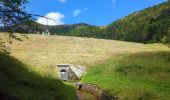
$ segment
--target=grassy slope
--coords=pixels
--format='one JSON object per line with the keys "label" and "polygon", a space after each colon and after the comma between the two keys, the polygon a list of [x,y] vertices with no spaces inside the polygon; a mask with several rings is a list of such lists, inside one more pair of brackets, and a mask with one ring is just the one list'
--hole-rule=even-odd
{"label": "grassy slope", "polygon": [[74,87],[70,85],[67,85],[63,83],[59,80],[49,77],[43,77],[39,75],[33,71],[29,70],[27,65],[26,65],[14,58],[10,56],[4,54],[0,54],[0,91],[6,92],[12,96],[15,96],[17,99],[22,100],[44,100],[42,99],[49,100],[57,99],[64,100],[75,100],[76,98],[75,94]]}
{"label": "grassy slope", "polygon": [[19,35],[17,36],[23,38],[23,42],[16,41],[14,40],[12,45],[7,44],[11,49],[11,55],[16,58],[18,59],[25,64],[29,66],[29,68],[30,68],[44,76],[46,75],[50,75],[56,77],[57,75],[57,71],[55,67],[56,64],[70,63],[73,64],[80,64],[88,66],[101,62],[102,62],[110,58],[112,55],[120,53],[132,53],[136,52],[151,51],[165,50],[169,49],[165,46],[161,44],[147,45],[136,43],[118,41],[108,40],[99,39],[87,38],[72,37],[54,36],[31,35],[25,35],[29,38],[27,39]]}
{"label": "grassy slope", "polygon": [[[162,44],[151,44],[147,45],[136,43],[118,41],[98,39],[88,38],[67,37],[57,36],[52,36],[30,35],[26,35],[26,38],[20,35],[16,35],[23,38],[23,42],[16,41],[14,40],[12,45],[6,43],[11,49],[11,56],[1,55],[0,58],[0,80],[4,80],[0,82],[0,89],[8,92],[13,95],[14,95],[22,99],[28,99],[37,97],[37,99],[46,98],[52,98],[54,97],[62,99],[75,98],[74,93],[72,86],[68,85],[57,80],[57,71],[55,67],[56,64],[65,63],[77,64],[81,64],[85,65],[89,67],[96,64],[102,63],[109,59],[113,56],[119,54],[128,54],[152,51],[166,51],[170,49]],[[102,88],[109,87],[109,85],[103,84]],[[95,82],[92,78],[91,80],[85,82]],[[4,41],[5,39],[4,35],[1,34]],[[97,75],[101,75],[97,73],[93,75],[99,76]],[[99,80],[101,85],[103,80]],[[109,78],[105,78],[105,80],[110,80]],[[113,74],[112,76],[114,76],[114,72]],[[112,91],[113,87],[112,89],[109,91]],[[105,89],[108,91],[110,90]],[[113,64],[115,63],[110,63]],[[109,83],[112,84],[114,83]]]}
{"label": "grassy slope", "polygon": [[117,96],[119,99],[124,100],[169,100],[170,96],[170,52],[146,52],[144,53],[137,53],[133,54],[119,55],[115,56],[109,60],[102,64],[96,65],[97,66],[92,66],[86,76],[84,76],[82,81],[85,82],[90,83],[94,83],[98,85],[103,89],[112,95]]}

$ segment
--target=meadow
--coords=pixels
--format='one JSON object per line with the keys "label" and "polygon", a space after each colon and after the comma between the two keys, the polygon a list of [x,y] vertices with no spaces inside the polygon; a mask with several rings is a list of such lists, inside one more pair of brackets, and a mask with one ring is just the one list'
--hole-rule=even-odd
{"label": "meadow", "polygon": [[91,83],[96,84],[109,94],[114,96],[120,99],[121,100],[169,100],[170,96],[170,52],[142,52],[144,53],[125,54],[121,55],[117,55],[113,57],[107,61],[102,64],[94,65],[96,66],[91,66],[87,74],[83,77],[82,82],[87,83]]}
{"label": "meadow", "polygon": [[[19,37],[23,41],[19,41],[12,39],[12,44],[7,43],[6,45],[10,48],[11,55],[10,53],[10,55],[16,58],[25,64],[29,66],[40,73],[47,74],[56,73],[55,70],[54,70],[57,64],[72,64],[88,66],[96,64],[103,62],[111,57],[116,54],[123,54],[139,52],[154,51],[165,51],[170,49],[166,46],[162,44],[154,44],[148,45],[137,43],[119,41],[109,40],[100,39],[88,38],[74,37],[56,36],[52,36],[32,35],[25,35],[25,36],[17,34],[18,39]],[[3,40],[4,40],[8,41],[8,37],[5,35],[3,35]]]}
{"label": "meadow", "polygon": [[[136,99],[139,95],[139,98],[146,95],[146,99],[148,98],[157,97],[163,99],[167,99],[162,96],[168,96],[169,87],[168,83],[169,75],[168,69],[169,63],[169,56],[169,52],[170,50],[168,46],[160,43],[150,44],[144,44],[129,42],[118,41],[101,39],[87,38],[76,37],[58,36],[45,36],[32,34],[28,35],[21,35],[17,34],[15,35],[23,41],[19,41],[12,38],[12,44],[6,43],[6,44],[10,49],[10,54],[8,55],[0,54],[0,66],[1,80],[0,88],[7,91],[9,93],[18,97],[22,99],[26,98],[27,100],[36,97],[41,100],[43,98],[60,98],[66,100],[75,99],[75,92],[73,88],[72,84],[63,82],[58,79],[57,75],[57,71],[56,64],[68,64],[82,65],[86,66],[88,70],[87,75],[83,76],[82,82],[90,83],[94,83],[98,85],[110,94],[118,96],[121,99]],[[0,33],[3,41],[8,41],[8,37],[4,33]],[[126,95],[129,91],[130,95]],[[155,90],[157,92],[152,92]],[[163,80],[156,79],[158,78]],[[64,97],[64,95],[68,95]]]}

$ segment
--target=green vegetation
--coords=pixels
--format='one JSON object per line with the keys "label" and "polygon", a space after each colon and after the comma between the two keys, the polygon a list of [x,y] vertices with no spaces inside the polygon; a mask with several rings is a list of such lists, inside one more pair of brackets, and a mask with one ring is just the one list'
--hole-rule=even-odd
{"label": "green vegetation", "polygon": [[[27,35],[23,36],[20,34],[15,34],[17,37],[22,39],[22,42],[16,40],[12,40],[12,44],[5,44],[11,48],[10,52],[10,56],[8,55],[0,54],[0,91],[4,91],[22,100],[25,99],[29,100],[32,99],[47,99],[56,98],[62,100],[66,100],[75,99],[75,95],[73,87],[67,83],[63,83],[57,79],[57,70],[55,66],[56,64],[69,63],[77,65],[85,65],[89,70],[88,74],[83,79],[84,82],[95,83],[104,89],[111,94],[119,96],[123,98],[127,97],[128,98],[134,97],[135,98],[138,94],[132,93],[132,96],[127,94],[128,91],[132,90],[131,92],[135,91],[139,90],[140,97],[146,92],[152,94],[152,90],[157,92],[153,92],[154,96],[159,94],[158,97],[161,98],[167,95],[165,87],[166,86],[165,81],[168,81],[169,77],[167,73],[160,74],[159,71],[164,71],[168,72],[169,56],[170,53],[163,53],[170,50],[168,46],[160,43],[150,44],[144,44],[128,42],[109,40],[88,38],[57,36]],[[159,72],[152,75],[155,77],[161,75],[162,81],[161,82],[155,78],[151,77],[150,71],[154,71]],[[1,33],[2,41],[8,41],[5,35],[7,33]],[[142,71],[138,76],[133,77],[136,71],[136,69],[138,72]],[[142,52],[157,52],[160,51],[165,51],[161,53],[140,53]],[[92,65],[102,63],[106,63],[93,68]],[[113,59],[106,61],[106,60],[111,58],[113,55]],[[141,74],[145,74],[145,77],[141,77]],[[147,69],[145,70],[137,70],[142,68]],[[123,91],[120,95],[119,90]],[[152,86],[152,82],[155,82],[153,86]],[[87,94],[87,98],[91,97]],[[159,67],[164,68],[159,70]],[[133,65],[138,67],[134,68]],[[167,89],[170,87],[167,85]],[[126,96],[122,96],[123,93]],[[139,53],[135,55],[134,53]],[[159,85],[162,87],[160,89]],[[148,65],[149,67],[147,71]],[[151,85],[152,87],[148,87]],[[150,77],[146,76],[149,75]],[[150,82],[151,84],[147,83]]]}
{"label": "green vegetation", "polygon": [[156,42],[160,42],[165,43],[170,42],[170,2],[168,1],[159,5],[155,6],[154,6],[138,12],[136,12],[125,17],[119,20],[114,22],[107,26],[103,27],[88,26],[76,29],[69,34],[69,35],[73,36],[90,37],[98,38],[111,39],[128,41],[144,43]]}
{"label": "green vegetation", "polygon": [[82,81],[86,83],[91,83],[96,84],[108,93],[114,96],[116,96],[121,100],[169,100],[170,96],[170,67],[170,52],[144,52],[146,53],[125,54],[120,54],[115,56],[109,60],[98,65],[89,67],[89,70],[87,74],[83,77]]}
{"label": "green vegetation", "polygon": [[[76,36],[83,37],[89,37],[98,38],[109,39],[120,40],[136,42],[145,43],[159,42],[166,43],[170,42],[170,1],[167,1],[167,2],[160,4],[156,6],[150,7],[144,10],[136,12],[125,17],[112,23],[107,26],[101,27],[89,25],[84,23],[69,25],[65,25],[49,26],[48,28],[51,34],[54,35]],[[43,30],[47,28],[47,26],[39,24],[33,23],[35,29],[31,29],[28,31],[27,29],[27,32],[34,32],[41,31],[39,32],[45,31]],[[37,30],[38,31],[33,31],[33,30]],[[23,26],[25,25],[20,25]]]}
{"label": "green vegetation", "polygon": [[138,12],[136,12],[111,24],[106,28],[110,31],[108,31],[111,35],[112,38],[115,39],[130,41],[146,43],[151,42],[162,42],[167,43],[165,42],[170,42],[170,5],[170,1],[168,1],[159,5],[155,6],[154,6]]}
{"label": "green vegetation", "polygon": [[[7,44],[11,49],[11,56],[2,54],[0,54],[0,91],[4,91],[22,100],[24,99],[29,100],[34,98],[39,100],[46,99],[56,98],[62,100],[66,100],[75,99],[75,92],[72,85],[64,83],[57,79],[57,70],[53,65],[65,63],[78,64],[82,65],[86,65],[89,70],[88,74],[83,78],[83,82],[94,83],[98,85],[110,94],[118,96],[120,99],[153,98],[164,99],[168,98],[169,90],[169,74],[170,58],[169,47],[165,45],[160,43],[152,44],[144,44],[127,42],[110,40],[87,38],[57,36],[28,35],[22,36],[23,35],[16,34],[17,38],[22,38],[23,42],[12,40],[14,44]],[[5,35],[1,33],[2,40],[7,41]],[[94,68],[92,65],[101,63]],[[158,52],[160,51],[165,51],[158,53],[150,53],[153,52]],[[142,52],[151,52],[149,53],[140,53]],[[105,60],[110,59],[109,62]],[[111,59],[109,58],[114,57]]]}
{"label": "green vegetation", "polygon": [[[57,79],[57,70],[53,67],[49,67],[61,63],[82,64],[88,66],[89,72],[83,77],[82,82],[96,84],[109,94],[117,97],[122,100],[152,100],[150,99],[159,100],[169,100],[170,96],[170,56],[169,47],[160,43],[161,44],[145,44],[126,42],[119,41],[101,40],[86,38],[51,36],[27,35],[25,39],[22,36],[23,42],[21,42],[14,40],[12,45],[7,43],[5,44],[11,48],[11,54],[8,55],[0,53],[0,90],[10,94],[10,95],[22,100],[40,100],[44,99],[51,100],[55,99],[64,100],[75,100],[76,98],[74,87],[68,83],[63,82]],[[33,33],[41,33],[46,30],[47,26],[52,35],[58,35],[99,38],[120,40],[147,43],[159,42],[166,43],[170,43],[170,1],[168,1],[159,5],[151,7],[141,11],[133,13],[126,17],[114,22],[107,26],[103,27],[94,26],[82,23],[70,25],[46,26],[30,21],[25,22],[14,27],[16,32]],[[1,38],[2,43],[8,41],[2,33]],[[25,25],[27,22],[31,27]],[[90,66],[97,63],[99,65]],[[86,96],[90,99],[90,94]],[[1,27],[0,31],[4,31]],[[20,37],[23,35],[17,35]]]}
{"label": "green vegetation", "polygon": [[76,98],[75,91],[72,85],[69,85],[69,83],[64,83],[59,80],[48,77],[49,76],[43,77],[32,71],[26,68],[30,68],[28,66],[22,63],[16,59],[8,55],[2,54],[0,54],[0,91],[3,91],[8,93],[12,96],[15,96],[17,99],[22,100],[51,100],[55,99],[64,100],[75,100]]}
{"label": "green vegetation", "polygon": [[72,31],[80,28],[83,27],[92,26],[84,23],[80,23],[78,24],[68,25],[64,25],[50,26],[48,28],[49,30],[52,35],[64,35],[66,36],[69,35],[67,36],[72,35],[74,36],[75,35],[71,34]]}

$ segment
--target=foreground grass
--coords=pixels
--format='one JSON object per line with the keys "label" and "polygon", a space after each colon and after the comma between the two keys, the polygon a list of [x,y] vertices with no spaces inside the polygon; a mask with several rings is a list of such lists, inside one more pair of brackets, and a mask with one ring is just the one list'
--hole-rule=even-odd
{"label": "foreground grass", "polygon": [[73,86],[68,84],[69,83],[64,83],[59,80],[48,77],[43,77],[32,71],[28,69],[29,67],[25,65],[16,59],[10,56],[4,54],[0,54],[0,91],[6,92],[12,96],[15,96],[17,99],[22,100],[76,100],[75,90],[74,90]]}
{"label": "foreground grass", "polygon": [[147,52],[145,53],[137,53],[133,54],[119,55],[115,56],[109,60],[102,64],[97,65],[95,66],[91,66],[87,75],[83,77],[82,81],[86,83],[92,83],[96,84],[102,88],[104,90],[110,94],[118,97],[119,99],[124,100],[169,100],[170,96],[170,52]]}

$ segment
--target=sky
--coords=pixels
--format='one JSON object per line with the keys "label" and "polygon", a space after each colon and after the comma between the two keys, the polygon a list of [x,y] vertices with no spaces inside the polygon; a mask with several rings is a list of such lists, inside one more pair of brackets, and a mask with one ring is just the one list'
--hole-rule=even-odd
{"label": "sky", "polygon": [[[26,11],[29,13],[37,14],[45,16],[55,20],[48,20],[48,25],[55,25],[68,24],[83,23],[92,24],[90,25],[104,26],[109,24],[113,22],[136,11],[139,11],[148,7],[159,4],[166,1],[167,0],[29,0],[29,3],[26,4]],[[46,25],[47,24],[47,20],[43,18],[38,18],[37,21],[38,22]]]}

